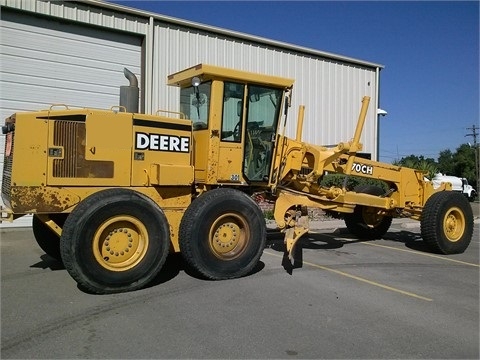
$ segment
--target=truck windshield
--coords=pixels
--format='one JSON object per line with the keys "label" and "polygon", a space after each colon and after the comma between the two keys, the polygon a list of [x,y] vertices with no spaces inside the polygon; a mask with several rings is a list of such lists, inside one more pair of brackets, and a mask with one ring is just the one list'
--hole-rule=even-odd
{"label": "truck windshield", "polygon": [[243,167],[244,175],[251,181],[257,181],[268,182],[272,156],[278,121],[282,104],[282,89],[276,89],[251,85],[248,86],[247,121],[245,135],[244,168]]}
{"label": "truck windshield", "polygon": [[182,88],[180,91],[180,111],[185,114],[186,118],[192,120],[193,124],[193,130],[204,130],[208,128],[209,109],[210,105],[211,87],[211,82],[201,83],[197,88],[192,86],[187,88]]}

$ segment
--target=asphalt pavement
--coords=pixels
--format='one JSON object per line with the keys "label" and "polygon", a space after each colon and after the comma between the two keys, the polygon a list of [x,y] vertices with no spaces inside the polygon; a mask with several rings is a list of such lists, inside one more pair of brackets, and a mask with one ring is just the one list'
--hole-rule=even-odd
{"label": "asphalt pavement", "polygon": [[171,255],[159,276],[145,289],[128,293],[109,295],[93,295],[81,291],[62,265],[45,254],[37,245],[29,228],[0,231],[1,263],[1,359],[281,359],[479,359],[479,220],[477,211],[472,242],[464,253],[446,256],[431,253],[424,245],[419,233],[419,222],[397,218],[382,240],[365,241],[346,234],[343,221],[332,220],[312,222],[312,232],[300,241],[301,264],[289,273],[283,265],[284,246],[281,234],[269,232],[267,246],[257,267],[250,275],[239,279],[222,281],[205,281],[188,270],[179,255]]}

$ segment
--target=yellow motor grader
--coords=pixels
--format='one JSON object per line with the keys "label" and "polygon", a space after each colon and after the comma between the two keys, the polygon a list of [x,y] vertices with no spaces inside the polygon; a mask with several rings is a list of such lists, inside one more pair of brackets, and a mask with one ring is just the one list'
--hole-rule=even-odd
{"label": "yellow motor grader", "polygon": [[[285,233],[286,254],[291,258],[298,239],[308,231],[308,208],[316,208],[343,215],[348,231],[362,239],[377,239],[386,234],[394,217],[409,217],[420,221],[422,238],[435,252],[450,254],[463,252],[470,243],[473,230],[473,216],[469,202],[446,183],[435,189],[421,171],[368,160],[358,155],[362,150],[360,139],[369,102],[368,96],[363,99],[357,126],[352,140],[327,147],[302,142],[303,107],[299,112],[296,139],[285,137],[285,124],[294,80],[201,64],[168,76],[168,84],[180,88],[180,113],[138,114],[138,90],[132,83],[133,95],[125,91],[119,105],[107,110],[58,106],[36,112],[17,112],[6,119],[2,131],[6,138],[2,188],[2,197],[6,206],[1,209],[2,220],[11,221],[26,214],[33,214],[33,233],[39,245],[47,254],[62,261],[70,275],[88,292],[110,293],[134,290],[143,287],[160,272],[169,252],[180,252],[188,264],[204,277],[216,280],[241,277],[252,271],[258,262],[266,243],[266,223],[262,211],[252,197],[260,194],[274,203],[274,217],[279,229]],[[367,185],[348,190],[346,182],[351,175],[382,181],[387,187]],[[343,186],[321,186],[325,174],[342,174],[346,178]],[[132,74],[125,69],[125,75],[130,79]]]}

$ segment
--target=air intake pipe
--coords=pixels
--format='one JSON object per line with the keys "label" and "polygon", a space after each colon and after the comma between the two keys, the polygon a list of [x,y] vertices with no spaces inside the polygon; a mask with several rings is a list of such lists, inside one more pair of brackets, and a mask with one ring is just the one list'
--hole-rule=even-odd
{"label": "air intake pipe", "polygon": [[130,82],[129,86],[120,86],[120,100],[119,105],[125,107],[127,112],[138,113],[139,111],[139,94],[138,81],[136,76],[131,71],[124,67],[124,75]]}

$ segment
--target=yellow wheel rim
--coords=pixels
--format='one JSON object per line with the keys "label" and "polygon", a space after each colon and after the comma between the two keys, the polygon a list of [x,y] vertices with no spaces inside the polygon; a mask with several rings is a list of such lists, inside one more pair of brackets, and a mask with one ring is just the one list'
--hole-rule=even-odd
{"label": "yellow wheel rim", "polygon": [[149,242],[147,229],[142,222],[135,218],[130,216],[120,216],[107,219],[97,230],[94,235],[93,242],[93,251],[95,258],[100,265],[106,269],[112,271],[125,271],[134,267],[143,260],[148,248]]}
{"label": "yellow wheel rim", "polygon": [[374,228],[378,226],[382,221],[383,219],[383,215],[378,214],[378,210],[373,208],[369,208],[367,207],[363,209],[362,214],[363,219],[365,223],[368,227]]}
{"label": "yellow wheel rim", "polygon": [[447,239],[451,242],[456,242],[461,239],[464,233],[466,224],[465,217],[462,211],[459,208],[455,207],[448,210],[444,218],[443,225],[444,233]]}
{"label": "yellow wheel rim", "polygon": [[230,260],[239,256],[245,248],[249,240],[249,230],[248,225],[244,218],[234,213],[227,213],[217,219],[213,224],[210,230],[209,237],[209,244],[211,249],[215,256],[223,260]]}

